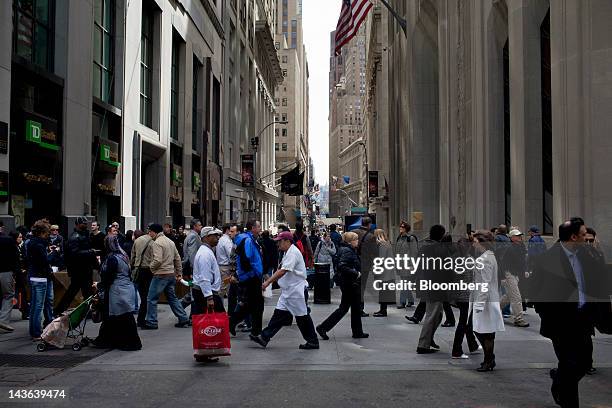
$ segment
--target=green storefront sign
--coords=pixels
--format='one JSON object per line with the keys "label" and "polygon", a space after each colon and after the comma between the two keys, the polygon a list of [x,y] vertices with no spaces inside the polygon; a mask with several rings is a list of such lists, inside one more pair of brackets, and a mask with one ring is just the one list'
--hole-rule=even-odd
{"label": "green storefront sign", "polygon": [[107,144],[101,143],[100,150],[100,160],[114,167],[119,167],[120,163],[116,160],[117,158],[117,152],[113,150],[111,146]]}
{"label": "green storefront sign", "polygon": [[[44,140],[49,139],[49,142],[51,138],[45,138],[45,134],[41,123],[33,120],[26,120],[26,130],[25,128],[26,141],[34,143],[45,149],[56,151],[60,151],[60,147],[53,143],[50,143]],[[55,134],[52,135],[54,138]],[[51,136],[51,134],[48,135]]]}

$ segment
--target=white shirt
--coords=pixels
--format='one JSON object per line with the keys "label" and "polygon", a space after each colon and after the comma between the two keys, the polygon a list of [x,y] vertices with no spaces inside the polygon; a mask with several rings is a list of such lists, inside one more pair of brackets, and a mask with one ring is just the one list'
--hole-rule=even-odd
{"label": "white shirt", "polygon": [[306,280],[307,274],[305,264],[302,254],[296,246],[292,244],[289,249],[285,252],[280,269],[287,271],[278,281],[278,283],[282,291],[283,295],[290,297],[304,296],[303,291],[304,286],[308,284]]}
{"label": "white shirt", "polygon": [[226,266],[232,264],[231,260],[232,256],[231,256],[234,245],[233,241],[231,239],[228,234],[223,234],[218,243],[216,247],[216,256],[218,265]]}
{"label": "white shirt", "polygon": [[205,297],[211,296],[213,291],[218,292],[221,286],[221,276],[215,255],[210,247],[204,243],[198,250],[194,260],[193,279],[193,283],[201,289]]}

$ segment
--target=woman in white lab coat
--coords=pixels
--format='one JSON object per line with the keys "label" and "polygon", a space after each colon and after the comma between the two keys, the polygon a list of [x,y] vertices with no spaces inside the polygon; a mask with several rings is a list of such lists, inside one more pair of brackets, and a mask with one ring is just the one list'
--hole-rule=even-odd
{"label": "woman in white lab coat", "polygon": [[[477,258],[474,270],[474,281],[477,285],[475,290],[470,294],[470,309],[474,333],[483,347],[484,353],[484,361],[477,370],[482,372],[494,370],[495,365],[494,344],[496,332],[505,331],[504,323],[499,302],[500,298],[498,288],[498,265],[493,251],[494,237],[490,231],[483,230],[475,232],[473,246]],[[486,283],[486,291],[484,286]]]}

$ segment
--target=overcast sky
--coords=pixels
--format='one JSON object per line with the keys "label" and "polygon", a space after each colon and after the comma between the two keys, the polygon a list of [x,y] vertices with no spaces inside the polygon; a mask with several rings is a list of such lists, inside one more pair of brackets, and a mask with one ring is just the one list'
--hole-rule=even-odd
{"label": "overcast sky", "polygon": [[329,108],[328,103],[329,79],[330,33],[335,29],[340,12],[341,0],[303,0],[303,27],[304,41],[307,53],[310,77],[309,82],[310,95],[309,134],[310,154],[313,160],[315,169],[315,181],[324,185],[328,179],[328,137],[329,133],[328,114]]}

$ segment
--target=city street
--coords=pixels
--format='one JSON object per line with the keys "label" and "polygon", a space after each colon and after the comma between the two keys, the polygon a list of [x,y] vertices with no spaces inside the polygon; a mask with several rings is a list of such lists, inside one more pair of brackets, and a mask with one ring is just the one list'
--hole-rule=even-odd
{"label": "city street", "polygon": [[[539,320],[531,308],[526,318],[532,327],[524,329],[506,325],[506,332],[500,333],[496,341],[497,368],[491,373],[477,373],[475,369],[481,361],[482,355],[473,355],[470,360],[451,360],[449,356],[454,328],[439,328],[435,338],[442,351],[432,355],[417,355],[415,351],[420,327],[406,321],[403,310],[390,309],[388,318],[363,318],[364,330],[370,333],[370,339],[352,340],[348,316],[330,333],[330,341],[321,341],[321,349],[313,351],[297,350],[301,340],[296,325],[282,329],[265,350],[249,340],[245,332],[232,339],[232,355],[214,364],[197,364],[191,355],[191,330],[174,328],[175,319],[165,304],[160,309],[160,329],[156,331],[139,331],[143,344],[142,352],[107,351],[88,348],[76,353],[69,348],[37,353],[27,334],[27,321],[18,322],[14,333],[0,335],[1,369],[0,380],[0,404],[17,402],[8,398],[10,389],[65,389],[66,399],[20,402],[18,406],[85,406],[92,407],[127,406],[159,406],[171,404],[178,406],[275,406],[392,407],[396,406],[451,407],[555,407],[549,392],[548,371],[556,361],[550,342],[538,334]],[[612,336],[598,336],[594,340],[594,363],[598,373],[584,378],[580,384],[582,407],[611,407],[612,400]],[[320,323],[339,301],[339,292],[334,290],[333,305],[311,305],[314,324]],[[266,301],[265,322],[270,318],[276,297]],[[87,331],[91,337],[97,334],[97,326],[92,324]],[[367,303],[369,313],[376,311],[377,304]]]}

